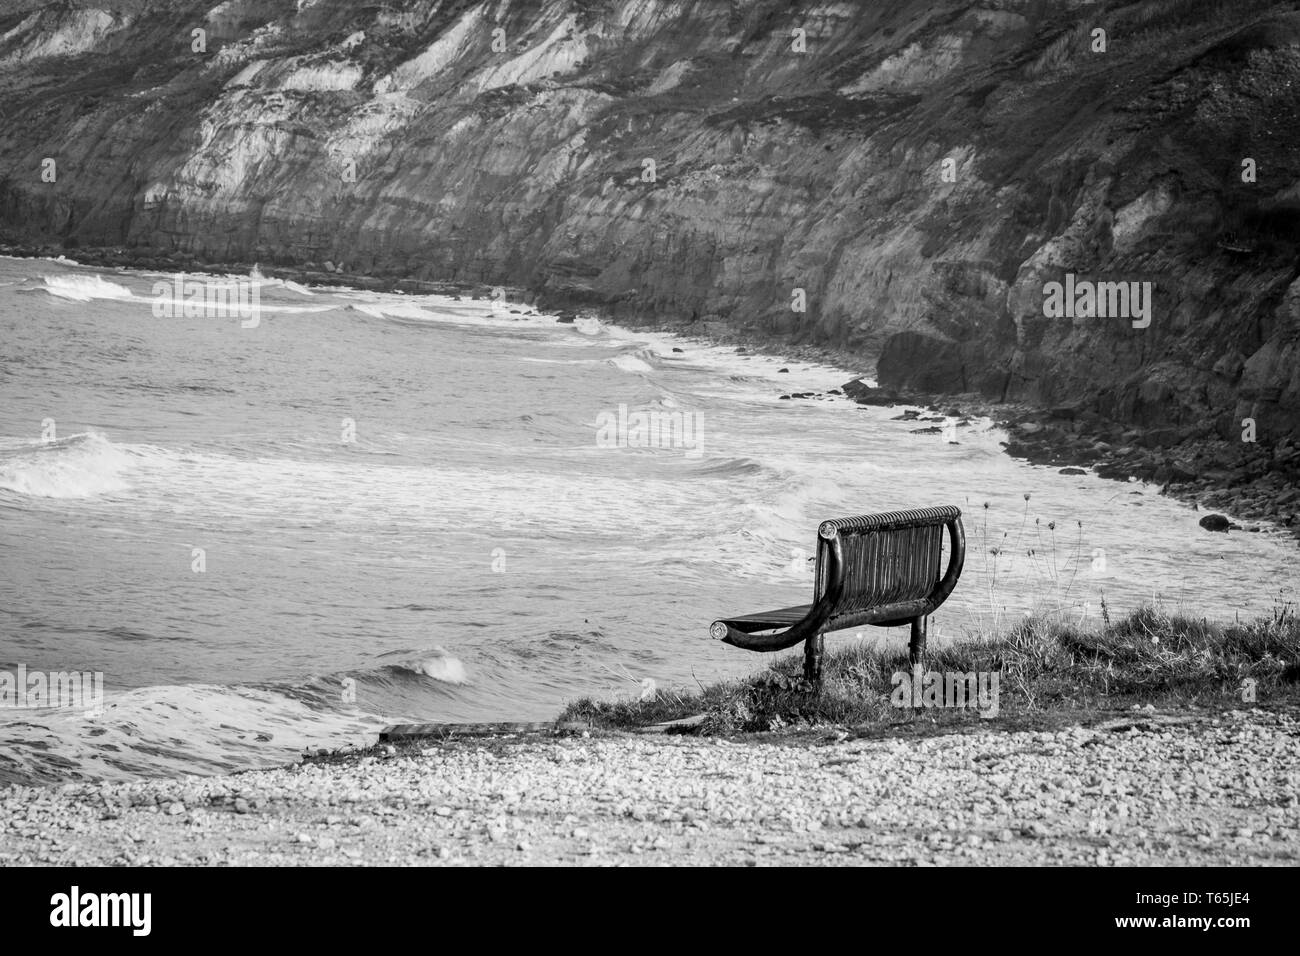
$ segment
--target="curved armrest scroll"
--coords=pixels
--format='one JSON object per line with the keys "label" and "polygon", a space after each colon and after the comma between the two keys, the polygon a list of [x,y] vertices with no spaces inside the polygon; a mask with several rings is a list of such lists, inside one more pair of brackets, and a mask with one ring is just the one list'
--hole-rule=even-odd
{"label": "curved armrest scroll", "polygon": [[943,576],[931,593],[929,602],[932,610],[942,605],[955,587],[963,568],[966,548],[964,530],[960,516],[950,519],[946,524],[950,539],[950,553],[948,565]]}
{"label": "curved armrest scroll", "polygon": [[839,536],[823,536],[827,544],[827,585],[821,597],[811,608],[804,618],[784,631],[761,635],[743,632],[723,621],[715,621],[710,627],[710,635],[726,644],[749,650],[764,652],[780,651],[794,646],[810,637],[816,636],[830,619],[844,588],[842,547]]}

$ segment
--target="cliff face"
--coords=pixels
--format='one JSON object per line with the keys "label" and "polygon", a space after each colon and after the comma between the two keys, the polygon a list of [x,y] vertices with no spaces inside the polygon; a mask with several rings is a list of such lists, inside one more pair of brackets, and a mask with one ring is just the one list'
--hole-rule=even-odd
{"label": "cliff face", "polygon": [[[1300,13],[1270,0],[906,0],[811,4],[774,0],[233,0],[46,3],[18,0],[0,11],[0,241],[26,246],[121,247],[131,254],[307,266],[331,260],[351,272],[529,286],[552,304],[598,304],[623,322],[675,322],[702,331],[732,330],[879,354],[881,384],[1055,404],[1068,400],[1120,421],[1237,435],[1242,417],[1255,417],[1261,443],[1300,433]],[[1152,282],[1151,324],[1139,329],[1127,318],[1046,318],[1043,287],[1069,274],[1088,281]],[[41,180],[45,158],[55,159],[56,182]]]}

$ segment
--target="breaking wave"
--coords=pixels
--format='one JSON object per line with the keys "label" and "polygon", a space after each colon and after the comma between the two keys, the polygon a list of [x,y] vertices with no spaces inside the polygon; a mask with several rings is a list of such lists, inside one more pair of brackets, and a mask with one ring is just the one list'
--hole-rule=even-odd
{"label": "breaking wave", "polygon": [[83,433],[54,441],[0,445],[0,489],[24,495],[54,498],[82,498],[128,490],[127,473],[142,460],[142,452],[115,445],[98,433]]}
{"label": "breaking wave", "polygon": [[138,298],[128,287],[109,281],[98,275],[63,275],[43,276],[46,291],[55,296],[73,301],[86,302],[98,299],[128,301]]}

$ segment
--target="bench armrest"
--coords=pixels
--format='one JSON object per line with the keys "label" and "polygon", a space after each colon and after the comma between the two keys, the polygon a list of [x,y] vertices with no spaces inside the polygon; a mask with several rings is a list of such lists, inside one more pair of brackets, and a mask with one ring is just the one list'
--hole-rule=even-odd
{"label": "bench armrest", "polygon": [[943,604],[953,590],[963,570],[966,547],[964,528],[959,516],[945,522],[949,534],[950,544],[950,552],[948,564],[944,574],[931,594],[932,610]]}
{"label": "bench armrest", "polygon": [[833,614],[843,589],[843,568],[842,545],[836,533],[827,539],[827,585],[821,598],[812,605],[804,618],[785,630],[763,635],[746,633],[723,621],[715,621],[710,627],[710,636],[727,644],[749,650],[768,652],[784,650],[820,633]]}

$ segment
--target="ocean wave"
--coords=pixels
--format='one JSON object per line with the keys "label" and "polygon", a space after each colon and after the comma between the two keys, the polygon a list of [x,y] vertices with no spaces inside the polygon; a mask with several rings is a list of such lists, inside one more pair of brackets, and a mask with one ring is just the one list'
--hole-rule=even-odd
{"label": "ocean wave", "polygon": [[210,774],[281,765],[293,761],[306,749],[373,743],[383,722],[378,716],[353,708],[336,709],[275,688],[195,684],[146,687],[106,694],[98,713],[68,708],[37,710],[0,710],[0,726],[6,745],[0,752],[0,783],[36,784],[68,781],[70,775],[82,780],[123,780],[151,776]]}
{"label": "ocean wave", "polygon": [[556,316],[538,312],[531,308],[509,303],[516,308],[504,312],[490,308],[490,304],[477,301],[458,301],[446,296],[367,293],[339,296],[348,302],[351,309],[373,317],[417,322],[493,328],[550,328],[559,324]]}
{"label": "ocean wave", "polygon": [[616,356],[608,360],[610,365],[623,371],[641,374],[654,372],[654,368],[643,356],[643,354],[627,352]]}
{"label": "ocean wave", "polygon": [[[429,679],[438,684],[456,687],[467,685],[470,681],[464,663],[439,645],[423,651],[390,652],[382,657],[400,659],[370,667],[356,668],[313,682],[312,687],[334,687],[339,680],[350,679],[374,692],[381,699],[394,703],[393,692],[400,692],[402,700],[408,698],[411,690],[427,690]],[[440,609],[431,606],[407,605],[406,610],[433,611]]]}
{"label": "ocean wave", "polygon": [[518,361],[529,363],[538,364],[573,365],[584,365],[597,364],[603,360],[597,359],[554,359],[525,356],[521,356]]}
{"label": "ocean wave", "polygon": [[0,733],[7,743],[0,755],[0,783],[65,782],[69,767],[73,765],[80,780],[115,780],[196,773],[206,774],[282,765],[296,759],[304,750],[374,743],[378,730],[387,723],[439,718],[453,689],[470,683],[464,663],[439,645],[386,656],[400,659],[292,682],[269,682],[230,686],[208,684],[160,685],[104,693],[97,710],[68,708],[0,709]]}
{"label": "ocean wave", "polygon": [[364,314],[377,318],[399,318],[418,319],[424,321],[436,321],[439,317],[414,304],[400,303],[353,303],[351,308]]}
{"label": "ocean wave", "polygon": [[[148,295],[137,294],[127,287],[97,275],[48,275],[42,277],[45,291],[56,297],[79,302],[102,300],[144,303],[168,316],[185,316],[190,309],[199,312],[200,316],[223,317],[247,316],[254,306],[249,289],[274,288],[296,286],[293,290],[309,295],[313,293],[300,286],[275,279],[253,279],[237,276],[216,278],[177,273],[162,278],[154,282]],[[337,307],[332,305],[312,306],[298,306],[270,304],[258,300],[255,307],[260,312],[278,314],[308,314],[328,311]],[[200,286],[205,292],[222,291],[228,294],[220,296],[205,295],[197,297],[192,290]]]}
{"label": "ocean wave", "polygon": [[81,433],[56,441],[20,444],[16,446],[0,447],[0,489],[28,496],[58,498],[81,498],[123,491],[130,487],[125,475],[137,462],[136,456],[97,433]]}
{"label": "ocean wave", "polygon": [[456,685],[463,685],[469,683],[464,665],[457,657],[444,653],[414,661],[404,666],[412,672],[441,683]]}
{"label": "ocean wave", "polygon": [[86,302],[98,299],[129,301],[138,298],[128,287],[109,281],[98,275],[75,275],[48,275],[43,277],[45,289],[51,295],[73,301]]}
{"label": "ocean wave", "polygon": [[732,477],[757,475],[774,471],[759,461],[745,457],[738,458],[711,459],[695,470],[695,474],[705,477]]}

